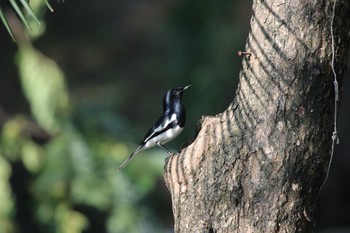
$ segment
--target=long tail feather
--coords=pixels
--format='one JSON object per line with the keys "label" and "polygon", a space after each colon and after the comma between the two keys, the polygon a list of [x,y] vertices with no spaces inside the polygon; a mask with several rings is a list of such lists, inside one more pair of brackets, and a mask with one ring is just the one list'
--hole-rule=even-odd
{"label": "long tail feather", "polygon": [[142,148],[144,145],[140,145],[125,161],[120,165],[118,169],[120,169],[124,168],[133,157],[135,155],[139,152],[140,152]]}

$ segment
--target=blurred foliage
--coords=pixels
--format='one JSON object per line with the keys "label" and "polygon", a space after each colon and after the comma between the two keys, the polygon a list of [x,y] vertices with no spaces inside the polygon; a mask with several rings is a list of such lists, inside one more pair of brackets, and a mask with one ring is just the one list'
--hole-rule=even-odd
{"label": "blurred foliage", "polygon": [[64,121],[64,117],[67,113],[68,103],[68,94],[66,91],[63,72],[58,68],[56,63],[41,54],[30,45],[23,45],[20,46],[18,63],[22,86],[26,97],[31,105],[31,111],[36,119],[47,132],[52,133],[59,131],[60,125],[60,120]]}
{"label": "blurred foliage", "polygon": [[[19,232],[31,233],[126,232],[144,233],[155,232],[172,232],[172,218],[170,198],[162,178],[162,170],[166,156],[162,150],[156,149],[145,151],[120,172],[116,168],[132,151],[148,128],[160,114],[162,94],[171,87],[192,84],[193,88],[183,97],[188,113],[187,127],[180,139],[172,143],[174,150],[193,136],[196,122],[200,115],[217,113],[225,108],[232,99],[235,81],[231,74],[237,75],[240,68],[240,58],[235,55],[237,50],[242,49],[247,31],[237,20],[241,20],[248,24],[250,5],[224,0],[218,2],[193,0],[165,1],[90,1],[74,0],[63,3],[51,2],[52,8],[44,0],[22,1],[11,0],[0,2],[0,15],[5,26],[1,39],[8,37],[7,29],[17,39],[17,45],[11,44],[0,48],[9,54],[0,65],[0,131],[0,232],[8,233]],[[16,23],[11,15],[12,11],[16,13],[25,28]],[[49,14],[48,8],[55,10],[54,14]],[[29,34],[30,40],[23,34],[24,30]],[[14,8],[16,2],[19,11]]]}
{"label": "blurred foliage", "polygon": [[13,198],[11,194],[11,188],[9,184],[9,180],[11,173],[11,167],[8,161],[0,154],[0,191],[1,189],[0,196],[0,232],[14,232],[13,225],[14,227],[13,218],[12,220],[14,209],[14,202]]}
{"label": "blurred foliage", "polygon": [[9,4],[16,13],[19,18],[28,31],[28,32],[32,32],[33,30],[32,31],[33,22],[37,25],[33,26],[37,28],[40,26],[40,21],[36,15],[40,12],[43,5],[46,5],[52,12],[53,10],[48,1],[46,0],[31,0],[30,2],[27,0],[8,0],[8,2],[4,3],[0,2],[0,17],[2,22],[13,41],[15,41],[14,32],[13,34],[13,29],[9,23],[7,17],[6,12],[3,7],[2,4],[6,5],[6,3]]}
{"label": "blurred foliage", "polygon": [[[117,166],[130,152],[123,142],[119,142],[107,137],[86,137],[76,130],[67,110],[69,108],[68,95],[63,73],[54,61],[41,54],[29,44],[20,44],[18,58],[19,72],[24,93],[31,107],[31,111],[36,121],[50,135],[44,145],[39,144],[27,134],[31,119],[20,115],[7,121],[2,127],[1,147],[3,172],[1,186],[5,205],[0,206],[1,221],[4,228],[2,232],[17,232],[13,229],[23,230],[20,221],[14,224],[12,220],[14,205],[11,189],[8,185],[8,179],[11,173],[9,162],[20,162],[33,179],[27,180],[24,184],[31,199],[29,210],[32,214],[32,220],[37,223],[41,232],[79,233],[88,228],[95,214],[91,214],[90,219],[78,209],[87,207],[97,212],[110,213],[105,217],[106,225],[105,232],[142,232],[145,228],[147,217],[144,210],[133,208],[140,199],[146,193],[153,187],[160,170],[156,172],[147,169],[148,163],[144,164],[143,173],[135,171],[130,174],[130,178],[116,170]],[[144,232],[156,232],[156,229],[150,229]],[[17,208],[24,208],[17,203]]]}

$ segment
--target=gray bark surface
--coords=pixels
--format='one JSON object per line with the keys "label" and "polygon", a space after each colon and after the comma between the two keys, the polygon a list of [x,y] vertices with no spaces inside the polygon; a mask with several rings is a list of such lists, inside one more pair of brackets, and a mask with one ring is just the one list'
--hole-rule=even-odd
{"label": "gray bark surface", "polygon": [[[202,118],[201,127],[194,141],[177,155],[170,157],[165,165],[164,178],[171,193],[176,232],[227,232],[231,233],[270,232],[313,232],[319,189],[325,177],[330,156],[334,113],[334,98],[333,75],[331,69],[331,24],[333,1],[325,0],[314,1],[308,0],[254,0],[251,22],[251,30],[247,40],[246,47],[253,55],[243,58],[243,68],[240,74],[240,80],[234,101],[222,114]],[[334,22],[336,65],[339,80],[345,68],[349,35],[349,0],[338,0]]]}

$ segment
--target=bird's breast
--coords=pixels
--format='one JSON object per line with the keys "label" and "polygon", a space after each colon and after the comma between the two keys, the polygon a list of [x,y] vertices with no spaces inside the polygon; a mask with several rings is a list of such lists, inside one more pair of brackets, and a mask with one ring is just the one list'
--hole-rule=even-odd
{"label": "bird's breast", "polygon": [[166,135],[164,135],[164,139],[161,141],[159,142],[164,143],[168,142],[176,137],[182,132],[183,128],[178,125],[173,128],[169,129],[163,133]]}

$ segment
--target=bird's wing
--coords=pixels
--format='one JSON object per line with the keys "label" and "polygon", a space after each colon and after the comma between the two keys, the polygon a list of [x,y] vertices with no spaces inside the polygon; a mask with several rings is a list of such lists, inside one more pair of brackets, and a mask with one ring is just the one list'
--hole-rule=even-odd
{"label": "bird's wing", "polygon": [[169,129],[175,126],[178,122],[176,114],[170,114],[172,115],[164,114],[163,114],[151,129],[146,134],[144,139],[141,143],[139,147],[119,166],[119,170],[120,169],[124,168],[127,164],[133,157],[135,155],[142,150],[147,141]]}
{"label": "bird's wing", "polygon": [[147,133],[145,136],[143,141],[141,142],[144,144],[149,140],[158,135],[162,133],[176,125],[178,123],[178,119],[176,114],[174,113],[170,115],[164,114],[163,114],[160,118],[155,124]]}

